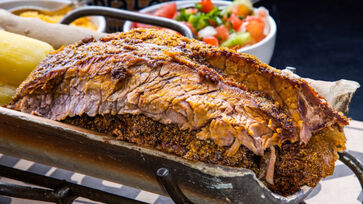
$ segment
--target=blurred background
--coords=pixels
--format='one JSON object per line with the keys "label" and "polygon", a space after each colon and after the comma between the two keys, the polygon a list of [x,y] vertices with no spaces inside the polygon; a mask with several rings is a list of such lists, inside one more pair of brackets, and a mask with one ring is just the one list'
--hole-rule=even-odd
{"label": "blurred background", "polygon": [[[255,6],[263,6],[267,8],[277,24],[277,36],[275,50],[270,65],[277,68],[283,68],[287,66],[292,66],[297,68],[297,72],[300,76],[315,79],[331,81],[335,81],[341,79],[347,79],[357,81],[363,86],[363,1],[347,0],[321,0],[317,1],[309,0],[302,1],[292,0],[263,0],[256,3]],[[363,121],[363,90],[359,88],[355,96],[354,96],[350,107],[349,116],[356,120]]]}

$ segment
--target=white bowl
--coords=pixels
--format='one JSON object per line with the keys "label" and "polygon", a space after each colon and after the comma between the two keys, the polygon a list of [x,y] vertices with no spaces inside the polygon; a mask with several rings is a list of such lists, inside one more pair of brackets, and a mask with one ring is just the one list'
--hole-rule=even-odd
{"label": "white bowl", "polygon": [[[68,4],[72,2],[69,0],[20,0],[7,0],[3,1],[0,1],[0,8],[7,10],[10,12],[24,8],[45,9],[56,10],[62,8]],[[89,17],[91,21],[97,28],[97,32],[105,32],[106,28],[106,21],[104,17],[102,16],[91,16]]]}
{"label": "white bowl", "polygon": [[[270,61],[274,51],[276,37],[276,33],[277,29],[276,24],[273,18],[269,16],[268,19],[267,24],[269,31],[267,35],[264,39],[257,43],[250,46],[244,47],[238,50],[238,52],[251,54],[257,57],[261,61],[268,64]],[[172,1],[159,4],[144,8],[139,11],[142,12],[148,12],[146,13],[152,12],[158,9],[162,5],[170,3],[176,3],[178,9],[190,7],[194,7],[195,3],[201,1],[194,0],[189,1]],[[228,6],[233,2],[225,1],[213,1],[214,5],[222,8]],[[132,26],[132,21],[126,21],[123,27],[124,32],[131,30]]]}

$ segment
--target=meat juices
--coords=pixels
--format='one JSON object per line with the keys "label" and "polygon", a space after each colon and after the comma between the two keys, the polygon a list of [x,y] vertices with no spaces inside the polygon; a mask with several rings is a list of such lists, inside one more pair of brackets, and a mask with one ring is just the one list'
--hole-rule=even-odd
{"label": "meat juices", "polygon": [[252,56],[242,55],[227,49],[211,47],[203,43],[163,31],[138,29],[125,33],[111,34],[98,40],[88,38],[80,42],[63,48],[48,56],[21,85],[9,107],[23,112],[35,114],[51,119],[62,121],[113,135],[119,139],[178,155],[189,160],[199,160],[204,162],[251,169],[272,191],[287,195],[295,192],[303,185],[315,186],[321,178],[332,174],[337,156],[336,152],[345,149],[345,139],[342,127],[348,123],[345,117],[333,111],[324,100],[303,80],[262,64]]}

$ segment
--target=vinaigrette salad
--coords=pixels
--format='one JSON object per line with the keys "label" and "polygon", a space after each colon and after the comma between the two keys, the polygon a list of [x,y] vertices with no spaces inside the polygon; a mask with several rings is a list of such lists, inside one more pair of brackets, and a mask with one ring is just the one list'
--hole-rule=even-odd
{"label": "vinaigrette salad", "polygon": [[[269,15],[267,10],[263,7],[257,8],[253,8],[252,3],[248,0],[234,0],[234,2],[227,7],[223,9],[215,6],[211,0],[201,0],[201,2],[196,3],[194,7],[190,8],[182,8],[178,12],[176,3],[171,3],[163,5],[150,15],[154,15],[174,19],[182,22],[190,28],[197,39],[211,45],[228,47],[234,49],[238,49],[248,45],[254,44],[265,38],[268,32],[266,24]],[[154,26],[135,23],[133,27],[139,27],[150,28]]]}

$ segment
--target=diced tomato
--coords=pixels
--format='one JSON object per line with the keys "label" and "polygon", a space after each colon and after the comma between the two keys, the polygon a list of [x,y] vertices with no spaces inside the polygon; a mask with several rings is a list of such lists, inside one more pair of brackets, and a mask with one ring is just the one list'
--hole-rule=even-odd
{"label": "diced tomato", "polygon": [[206,42],[204,43],[212,45],[216,46],[219,46],[219,43],[217,38],[213,36],[209,36],[211,37],[207,37],[203,38],[203,42]]}
{"label": "diced tomato", "polygon": [[153,14],[153,15],[163,17],[172,19],[176,16],[177,12],[177,7],[176,3],[168,3],[166,4],[165,4],[156,10]]}
{"label": "diced tomato", "polygon": [[242,25],[242,21],[243,20],[239,19],[239,17],[235,15],[231,15],[228,21],[232,23],[233,29],[236,31],[238,31],[241,25]]}
{"label": "diced tomato", "polygon": [[188,14],[197,14],[198,12],[199,11],[195,8],[189,8],[184,11]]}
{"label": "diced tomato", "polygon": [[239,5],[235,5],[232,9],[232,15],[234,15],[244,17],[248,16],[250,13],[250,11],[248,7],[243,4],[237,4]]}
{"label": "diced tomato", "polygon": [[228,21],[228,17],[225,15],[224,14],[223,19],[224,21]]}
{"label": "diced tomato", "polygon": [[209,22],[211,26],[215,27],[215,24],[213,20],[209,19]]}
{"label": "diced tomato", "polygon": [[258,16],[262,18],[266,18],[268,15],[268,10],[266,8],[262,7],[261,7],[257,9],[256,14]]}
{"label": "diced tomato", "polygon": [[223,25],[219,25],[221,26],[216,27],[217,33],[217,37],[218,37],[224,41],[227,39],[228,39],[229,35],[228,29]]}
{"label": "diced tomato", "polygon": [[243,20],[247,22],[254,21],[264,22],[264,21],[261,17],[257,16],[247,16],[247,18]]}
{"label": "diced tomato", "polygon": [[247,31],[248,31],[253,39],[257,42],[261,41],[265,36],[264,33],[264,29],[265,25],[264,21],[256,20],[249,20],[246,26],[245,26]]}
{"label": "diced tomato", "polygon": [[202,0],[200,3],[202,7],[201,10],[202,12],[207,13],[211,11],[214,7],[214,5],[211,0]]}
{"label": "diced tomato", "polygon": [[183,23],[193,32],[194,36],[197,36],[197,32],[196,31],[190,22],[181,22]]}

